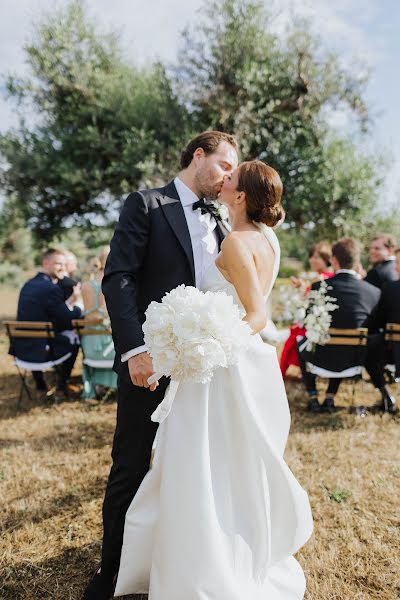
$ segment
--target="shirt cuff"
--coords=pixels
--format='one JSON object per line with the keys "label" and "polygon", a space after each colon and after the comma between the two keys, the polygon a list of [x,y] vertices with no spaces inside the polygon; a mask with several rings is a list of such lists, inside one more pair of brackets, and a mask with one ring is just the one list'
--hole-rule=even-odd
{"label": "shirt cuff", "polygon": [[128,359],[141,353],[147,351],[147,346],[143,345],[124,353],[121,356],[121,362],[126,362]]}
{"label": "shirt cuff", "polygon": [[67,307],[70,311],[73,311],[74,307],[75,306],[70,305],[67,300],[66,302],[65,300],[65,303]]}

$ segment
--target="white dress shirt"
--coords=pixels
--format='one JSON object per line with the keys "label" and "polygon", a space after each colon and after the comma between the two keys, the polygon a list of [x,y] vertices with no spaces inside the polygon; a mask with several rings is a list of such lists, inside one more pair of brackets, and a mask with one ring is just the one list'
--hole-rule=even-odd
{"label": "white dress shirt", "polygon": [[361,279],[361,277],[359,273],[352,269],[340,269],[335,272],[335,275],[337,275],[341,273],[344,273],[352,275],[358,279]]}
{"label": "white dress shirt", "polygon": [[[184,212],[191,240],[194,262],[195,277],[196,287],[201,288],[202,280],[204,274],[207,269],[216,259],[218,252],[218,239],[215,229],[217,225],[215,219],[208,212],[202,215],[200,208],[194,211],[192,207],[195,202],[199,200],[196,194],[185,184],[177,177],[174,181]],[[126,362],[129,358],[147,350],[147,346],[143,345],[121,355],[121,361]]]}

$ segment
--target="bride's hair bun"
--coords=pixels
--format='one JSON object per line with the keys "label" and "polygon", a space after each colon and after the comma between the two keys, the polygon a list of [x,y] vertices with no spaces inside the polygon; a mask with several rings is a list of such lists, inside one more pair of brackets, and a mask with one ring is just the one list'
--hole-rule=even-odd
{"label": "bride's hair bun", "polygon": [[273,227],[278,223],[284,219],[285,212],[281,205],[281,199],[283,190],[283,186],[278,173],[273,168],[258,160],[244,162],[239,166],[238,183],[238,191],[244,191],[246,195],[246,206],[247,214],[250,220],[266,224],[268,226]]}

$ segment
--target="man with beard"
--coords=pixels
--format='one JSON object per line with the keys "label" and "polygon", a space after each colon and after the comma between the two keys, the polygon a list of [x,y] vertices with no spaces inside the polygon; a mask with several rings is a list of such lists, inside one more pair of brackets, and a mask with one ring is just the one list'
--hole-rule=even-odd
{"label": "man with beard", "polygon": [[397,280],[398,278],[395,267],[395,260],[394,251],[396,247],[396,242],[392,235],[383,233],[378,235],[371,240],[369,251],[369,259],[372,267],[368,272],[364,280],[381,289],[383,288],[386,283]]}
{"label": "man with beard", "polygon": [[238,144],[233,136],[217,131],[207,131],[191,140],[181,155],[181,170],[178,176],[164,187],[136,192],[128,196],[113,237],[103,280],[103,289],[112,326],[116,356],[114,368],[118,374],[118,413],[112,453],[113,462],[107,486],[103,508],[103,543],[101,568],[89,584],[84,595],[84,600],[107,600],[112,597],[114,582],[119,566],[126,512],[149,468],[151,451],[157,427],[150,417],[164,396],[168,381],[164,378],[149,387],[147,380],[153,373],[152,360],[146,350],[142,328],[146,310],[151,301],[160,302],[165,293],[182,284],[201,287],[202,275],[214,261],[227,230],[218,216],[212,203],[203,201],[217,199],[225,178],[236,169],[238,162]]}

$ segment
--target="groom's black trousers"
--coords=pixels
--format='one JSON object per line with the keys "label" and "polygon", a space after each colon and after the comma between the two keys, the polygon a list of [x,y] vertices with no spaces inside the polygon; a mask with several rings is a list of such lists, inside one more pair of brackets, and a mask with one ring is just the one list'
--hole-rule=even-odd
{"label": "groom's black trousers", "polygon": [[119,566],[123,537],[124,524],[126,512],[142,481],[149,469],[152,447],[158,424],[151,421],[151,415],[163,398],[168,381],[163,377],[158,388],[152,392],[145,388],[138,387],[132,384],[129,374],[127,363],[123,363],[118,380],[118,399],[117,422],[113,441],[112,456],[113,462],[107,485],[103,507],[103,526],[102,571],[112,577],[117,573]]}

